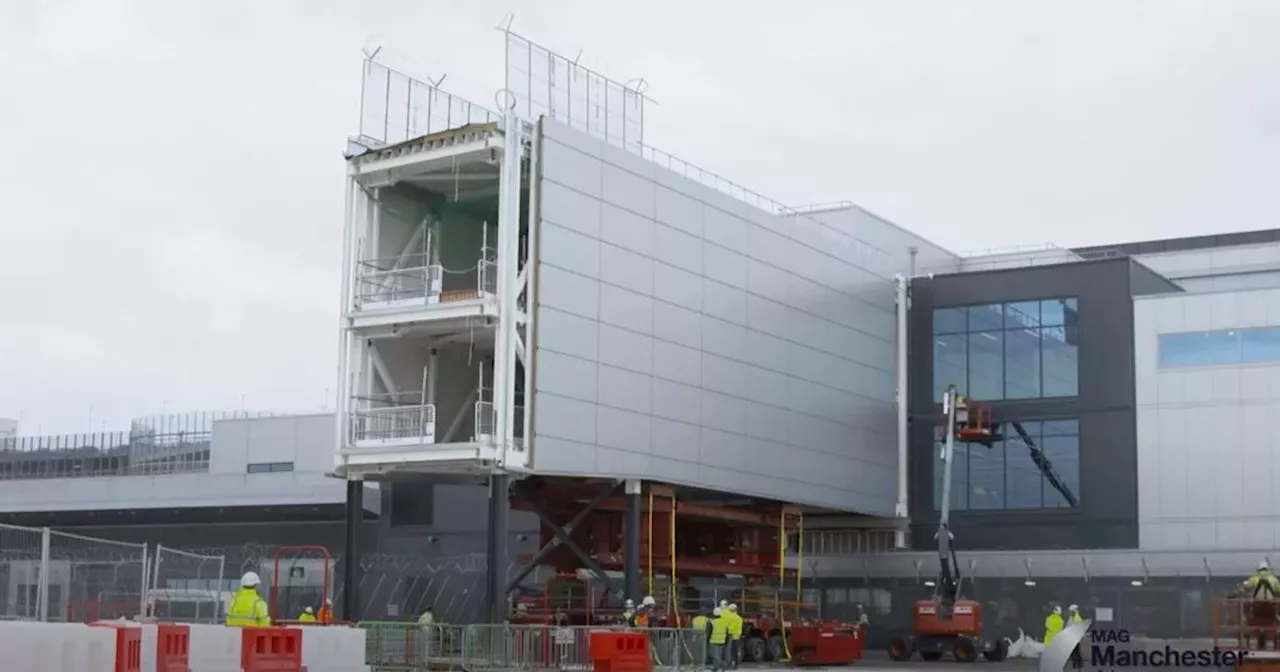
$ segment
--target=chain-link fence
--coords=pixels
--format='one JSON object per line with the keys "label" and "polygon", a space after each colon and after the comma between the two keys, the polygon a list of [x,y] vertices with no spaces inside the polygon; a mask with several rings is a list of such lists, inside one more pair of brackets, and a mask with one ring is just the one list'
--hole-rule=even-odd
{"label": "chain-link fence", "polygon": [[[357,598],[362,617],[376,619],[415,619],[429,608],[439,623],[474,623],[484,620],[487,609],[485,579],[487,564],[485,555],[476,553],[449,557],[433,558],[403,554],[368,554],[361,557]],[[510,562],[506,576],[513,576],[517,566]],[[344,591],[340,584],[335,592],[340,600]]]}

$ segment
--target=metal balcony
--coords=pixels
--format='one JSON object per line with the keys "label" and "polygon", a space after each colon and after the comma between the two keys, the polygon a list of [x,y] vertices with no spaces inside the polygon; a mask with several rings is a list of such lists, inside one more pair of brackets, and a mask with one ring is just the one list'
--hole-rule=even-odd
{"label": "metal balcony", "polygon": [[[494,441],[496,437],[496,410],[492,402],[480,401],[475,404],[474,413],[474,427],[473,442],[480,443],[488,443]],[[518,444],[522,445],[522,439],[524,428],[524,407],[518,405],[514,407],[513,420],[514,425],[513,430]]]}
{"label": "metal balcony", "polygon": [[369,406],[352,412],[350,420],[350,440],[353,448],[405,447],[412,445],[435,444],[436,410],[434,404],[394,405],[377,405],[370,400],[364,400]]}
{"label": "metal balcony", "polygon": [[438,303],[443,289],[443,268],[438,264],[417,264],[408,267],[404,265],[426,260],[421,254],[364,261],[359,264],[356,303],[357,309],[404,307]]}
{"label": "metal balcony", "polygon": [[359,264],[354,306],[358,314],[371,314],[398,313],[414,310],[425,310],[445,318],[456,315],[485,313],[487,304],[493,304],[498,288],[498,265],[492,258],[480,258],[471,268],[453,271],[438,264],[419,264],[404,266],[416,260],[425,260],[426,255],[408,255],[409,263],[402,257],[366,261]]}

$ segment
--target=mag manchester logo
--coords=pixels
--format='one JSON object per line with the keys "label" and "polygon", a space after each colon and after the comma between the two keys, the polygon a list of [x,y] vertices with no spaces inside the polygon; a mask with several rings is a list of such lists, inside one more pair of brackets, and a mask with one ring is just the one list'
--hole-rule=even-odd
{"label": "mag manchester logo", "polygon": [[1047,646],[1040,658],[1039,672],[1062,672],[1077,644],[1088,647],[1088,667],[1100,669],[1166,667],[1200,667],[1209,668],[1234,667],[1248,656],[1247,652],[1220,649],[1216,647],[1179,649],[1169,645],[1154,650],[1130,648],[1132,638],[1129,631],[1121,629],[1091,630],[1091,620],[1069,624]]}

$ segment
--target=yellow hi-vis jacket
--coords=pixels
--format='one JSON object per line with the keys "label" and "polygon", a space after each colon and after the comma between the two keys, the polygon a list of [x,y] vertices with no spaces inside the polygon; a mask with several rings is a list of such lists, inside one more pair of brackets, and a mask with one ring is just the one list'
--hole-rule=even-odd
{"label": "yellow hi-vis jacket", "polygon": [[1045,619],[1045,631],[1044,642],[1047,646],[1064,628],[1064,620],[1061,614],[1052,613]]}
{"label": "yellow hi-vis jacket", "polygon": [[1072,623],[1081,623],[1085,621],[1079,612],[1073,612],[1070,619]]}
{"label": "yellow hi-vis jacket", "polygon": [[744,624],[744,620],[740,615],[733,611],[728,611],[724,616],[728,621],[728,631],[730,636],[733,640],[737,640],[741,639]]}
{"label": "yellow hi-vis jacket", "polygon": [[255,589],[246,587],[235,593],[227,610],[224,624],[234,627],[269,627],[271,623],[266,602],[261,598]]}
{"label": "yellow hi-vis jacket", "polygon": [[1268,571],[1264,570],[1260,570],[1259,572],[1245,580],[1242,585],[1246,590],[1251,592],[1253,596],[1257,598],[1270,599],[1280,598],[1280,581]]}
{"label": "yellow hi-vis jacket", "polygon": [[709,643],[715,645],[721,645],[725,644],[728,638],[728,621],[723,615],[715,618],[711,621],[712,630],[709,639]]}
{"label": "yellow hi-vis jacket", "polygon": [[691,628],[702,634],[706,634],[707,629],[710,623],[709,619],[704,615],[699,614],[692,619]]}
{"label": "yellow hi-vis jacket", "polygon": [[312,613],[304,612],[296,619],[302,623],[312,623],[316,622],[316,617]]}

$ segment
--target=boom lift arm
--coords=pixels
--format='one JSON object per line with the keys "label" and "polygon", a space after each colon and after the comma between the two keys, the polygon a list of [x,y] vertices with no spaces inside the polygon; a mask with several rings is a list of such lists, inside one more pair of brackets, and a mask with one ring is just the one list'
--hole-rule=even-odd
{"label": "boom lift arm", "polygon": [[1047,456],[1035,443],[1023,427],[1022,423],[1014,422],[1011,425],[1021,440],[1027,447],[1033,462],[1049,483],[1053,487],[1058,491],[1072,508],[1077,506],[1078,501],[1067,485],[1060,479]]}
{"label": "boom lift arm", "polygon": [[967,410],[963,406],[963,400],[954,385],[949,385],[943,400],[943,410],[946,418],[945,433],[941,457],[944,467],[941,508],[938,530],[935,537],[938,544],[940,571],[934,596],[939,608],[939,616],[945,619],[951,618],[959,593],[961,577],[953,543],[955,538],[949,527],[954,446],[957,423],[967,422]]}

